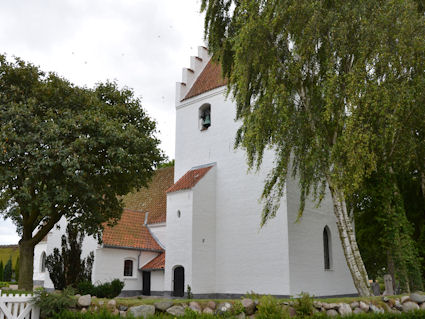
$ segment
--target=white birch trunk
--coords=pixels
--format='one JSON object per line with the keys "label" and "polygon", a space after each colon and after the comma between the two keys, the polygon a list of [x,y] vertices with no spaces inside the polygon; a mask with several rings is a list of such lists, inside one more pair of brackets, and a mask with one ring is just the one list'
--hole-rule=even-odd
{"label": "white birch trunk", "polygon": [[346,261],[351,274],[355,286],[360,296],[370,296],[371,294],[367,273],[358,248],[352,224],[348,214],[345,202],[344,196],[328,182],[333,202],[334,209],[334,213],[336,217],[338,230]]}

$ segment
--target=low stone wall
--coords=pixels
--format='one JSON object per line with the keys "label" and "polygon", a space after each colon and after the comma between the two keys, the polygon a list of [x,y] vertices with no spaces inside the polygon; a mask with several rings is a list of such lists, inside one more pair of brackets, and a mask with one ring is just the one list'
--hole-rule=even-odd
{"label": "low stone wall", "polygon": [[[118,305],[115,299],[110,300],[106,303],[100,300],[96,303],[92,303],[92,299],[90,295],[86,295],[78,297],[78,304],[81,311],[85,312],[89,310],[96,311],[100,308],[107,308],[113,313],[122,316],[126,316],[130,314],[134,317],[145,317],[159,313],[167,313],[176,317],[184,315],[187,308],[197,313],[214,314],[219,315],[228,312],[234,311],[235,304],[231,301],[218,303],[212,300],[203,302],[189,301],[176,304],[173,300],[169,300],[165,299],[150,305],[145,304],[128,308],[128,306]],[[330,303],[317,300],[313,300],[313,312],[321,313],[325,313],[329,316],[343,316],[352,314],[369,313],[382,313],[386,312],[399,313],[422,309],[425,310],[425,295],[415,293],[395,299],[383,296],[381,300],[371,302],[363,301],[354,301],[350,303]],[[248,317],[254,319],[259,301],[247,298],[240,299],[239,309],[240,313],[236,316],[241,319]],[[290,301],[280,301],[282,307],[286,309],[292,318],[297,315],[296,308],[297,300]]]}

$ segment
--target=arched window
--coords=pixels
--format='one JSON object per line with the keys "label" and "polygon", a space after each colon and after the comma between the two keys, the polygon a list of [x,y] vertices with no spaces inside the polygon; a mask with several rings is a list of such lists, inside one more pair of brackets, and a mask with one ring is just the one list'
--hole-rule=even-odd
{"label": "arched window", "polygon": [[202,131],[207,130],[211,125],[211,105],[207,103],[208,104],[203,104],[199,109],[199,129]]}
{"label": "arched window", "polygon": [[331,234],[330,230],[328,226],[325,226],[324,230],[323,231],[323,237],[324,257],[324,269],[326,270],[330,270],[332,266],[332,261],[331,238]]}
{"label": "arched window", "polygon": [[125,259],[127,260],[124,260],[124,277],[132,277],[133,275],[133,260],[129,259]]}
{"label": "arched window", "polygon": [[41,255],[40,266],[40,272],[44,273],[46,270],[46,253],[44,252],[43,251]]}

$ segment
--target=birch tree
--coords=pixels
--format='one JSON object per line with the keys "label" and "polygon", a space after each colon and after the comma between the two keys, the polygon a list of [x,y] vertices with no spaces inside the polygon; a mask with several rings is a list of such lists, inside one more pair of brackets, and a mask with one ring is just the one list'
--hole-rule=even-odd
{"label": "birch tree", "polygon": [[[379,91],[379,84],[386,81],[385,77],[368,78],[379,67],[386,71],[381,74],[391,74],[392,64],[379,64],[381,50],[385,56],[391,55],[391,46],[400,42],[402,51],[393,53],[400,56],[408,54],[410,39],[423,39],[424,33],[418,26],[423,22],[420,8],[414,1],[375,1],[241,0],[203,0],[201,10],[205,12],[205,36],[214,59],[221,63],[224,76],[228,78],[228,91],[235,99],[237,106],[236,118],[241,120],[242,124],[237,133],[235,146],[246,149],[249,167],[256,168],[261,166],[264,151],[268,148],[275,150],[275,164],[266,181],[262,195],[264,203],[262,222],[266,222],[275,215],[288,176],[298,176],[300,189],[300,214],[302,214],[306,197],[310,196],[319,203],[328,188],[332,197],[335,216],[344,253],[355,285],[360,295],[370,296],[368,277],[359,251],[346,201],[347,194],[358,188],[364,178],[373,172],[379,159],[376,144],[389,145],[365,138],[373,129],[363,120],[367,113],[362,112],[365,105],[370,110],[380,110],[379,94],[370,94],[364,99],[365,89],[373,82],[372,88]],[[372,26],[394,25],[402,27],[375,30]],[[370,129],[356,130],[355,123],[360,123]],[[399,99],[412,101],[413,97],[404,93]],[[406,88],[408,80],[402,77],[400,81],[406,81],[402,87]],[[404,66],[408,68],[411,61],[407,59]],[[396,147],[400,144],[393,140],[392,147]],[[416,48],[415,54],[421,54],[420,48]],[[379,133],[375,131],[372,137],[377,137]],[[384,42],[389,38],[397,41]],[[413,70],[418,70],[416,61]],[[387,111],[391,109],[390,100]]]}

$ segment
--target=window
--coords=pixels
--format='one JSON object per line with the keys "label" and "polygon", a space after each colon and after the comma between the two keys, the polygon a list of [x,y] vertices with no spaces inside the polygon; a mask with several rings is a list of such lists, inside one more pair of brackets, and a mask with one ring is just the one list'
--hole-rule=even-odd
{"label": "window", "polygon": [[132,277],[133,275],[133,260],[128,260],[128,259],[124,261],[124,276],[127,277]]}
{"label": "window", "polygon": [[324,269],[326,270],[330,270],[332,265],[331,264],[332,259],[331,252],[331,236],[330,229],[326,226],[323,231],[323,236],[324,256]]}
{"label": "window", "polygon": [[211,125],[211,105],[209,104],[203,104],[199,109],[199,127],[201,131],[207,130]]}
{"label": "window", "polygon": [[41,256],[40,268],[40,272],[44,273],[46,270],[46,254],[44,251]]}

